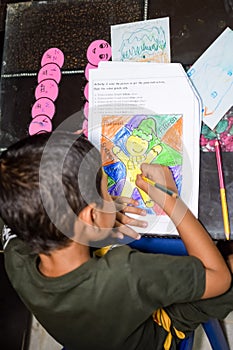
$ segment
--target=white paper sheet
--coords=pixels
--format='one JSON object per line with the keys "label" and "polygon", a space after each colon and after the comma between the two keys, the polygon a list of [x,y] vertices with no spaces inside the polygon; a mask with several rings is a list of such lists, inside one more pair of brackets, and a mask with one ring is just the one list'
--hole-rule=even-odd
{"label": "white paper sheet", "polygon": [[[200,107],[199,100],[191,85],[183,68],[180,64],[174,63],[168,64],[129,62],[103,62],[99,68],[90,72],[89,105],[88,135],[90,140],[100,149],[102,118],[107,115],[110,116],[126,116],[138,114],[144,114],[148,115],[159,114],[179,114],[183,116],[183,160],[182,171],[183,177],[182,184],[181,197],[197,217],[198,211],[199,169],[199,147],[200,125]],[[167,216],[162,215],[155,220],[151,215],[146,215],[149,223],[149,228],[140,231],[141,233],[177,235],[177,232],[170,220]]]}
{"label": "white paper sheet", "polygon": [[228,27],[214,42],[200,57],[192,66],[187,73],[194,86],[198,92],[202,100],[203,106],[203,122],[213,130],[217,124],[224,115],[231,107],[233,103],[233,31],[229,28]]}

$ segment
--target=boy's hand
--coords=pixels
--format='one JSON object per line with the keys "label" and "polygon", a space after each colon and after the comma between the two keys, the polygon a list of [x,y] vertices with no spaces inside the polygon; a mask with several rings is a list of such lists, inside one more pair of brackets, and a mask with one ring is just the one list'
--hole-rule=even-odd
{"label": "boy's hand", "polygon": [[170,170],[168,167],[157,164],[148,164],[142,163],[141,168],[142,174],[138,175],[137,176],[136,185],[149,194],[150,197],[156,202],[157,202],[158,196],[162,192],[151,185],[150,185],[142,179],[142,176],[146,177],[151,180],[166,187],[167,188],[177,193],[177,188]]}
{"label": "boy's hand", "polygon": [[140,208],[137,208],[138,204],[139,203],[135,200],[131,198],[125,197],[114,197],[115,196],[112,197],[115,202],[117,212],[116,215],[115,230],[112,230],[116,233],[113,235],[118,238],[123,239],[125,235],[134,239],[140,239],[141,235],[130,227],[125,225],[127,225],[146,228],[148,224],[147,221],[139,220],[138,220],[127,215],[127,213],[139,215],[144,216],[146,215],[146,211]]}

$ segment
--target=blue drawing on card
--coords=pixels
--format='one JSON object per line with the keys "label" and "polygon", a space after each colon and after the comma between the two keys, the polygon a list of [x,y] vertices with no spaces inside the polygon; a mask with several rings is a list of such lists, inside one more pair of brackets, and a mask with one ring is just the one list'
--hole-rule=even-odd
{"label": "blue drawing on card", "polygon": [[156,55],[157,56],[159,52],[163,52],[167,46],[165,33],[162,27],[153,27],[148,29],[144,28],[139,29],[134,32],[130,33],[128,32],[123,35],[122,42],[121,46],[119,50],[121,55],[121,61],[129,60],[133,59],[138,61],[150,58],[152,61]]}
{"label": "blue drawing on card", "polygon": [[223,115],[227,110],[224,109],[230,108],[232,104],[233,86],[233,61],[232,57],[233,47],[233,31],[227,28],[220,36],[206,51],[189,70],[187,73],[194,85],[201,98],[206,112],[208,109],[208,113],[204,113],[204,117],[212,116],[213,117],[220,120]]}

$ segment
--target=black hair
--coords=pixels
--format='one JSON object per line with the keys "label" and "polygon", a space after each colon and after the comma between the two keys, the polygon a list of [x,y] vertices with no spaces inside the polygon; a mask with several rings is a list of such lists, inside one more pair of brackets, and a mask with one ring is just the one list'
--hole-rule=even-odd
{"label": "black hair", "polygon": [[0,155],[0,215],[8,227],[21,239],[29,244],[33,253],[41,253],[48,254],[52,250],[68,246],[73,235],[75,218],[88,203],[95,202],[98,206],[102,206],[101,189],[102,174],[100,153],[87,139],[82,136],[66,132],[47,133],[30,136],[12,145]]}

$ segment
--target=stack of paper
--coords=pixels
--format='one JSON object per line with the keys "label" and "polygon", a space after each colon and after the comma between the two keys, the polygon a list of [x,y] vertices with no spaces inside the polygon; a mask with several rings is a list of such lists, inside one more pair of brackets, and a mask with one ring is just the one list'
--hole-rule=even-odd
{"label": "stack of paper", "polygon": [[109,182],[109,193],[116,195],[127,195],[139,200],[140,206],[147,210],[147,219],[150,225],[145,229],[139,229],[140,233],[155,234],[176,235],[177,231],[169,218],[154,205],[147,196],[135,186],[135,179],[140,170],[140,164],[144,162],[162,164],[170,167],[182,198],[197,217],[198,211],[199,167],[199,145],[201,108],[200,101],[187,76],[181,64],[173,63],[119,62],[102,62],[98,68],[90,72],[89,103],[90,103],[88,129],[89,138],[102,152],[104,170],[108,174]]}

